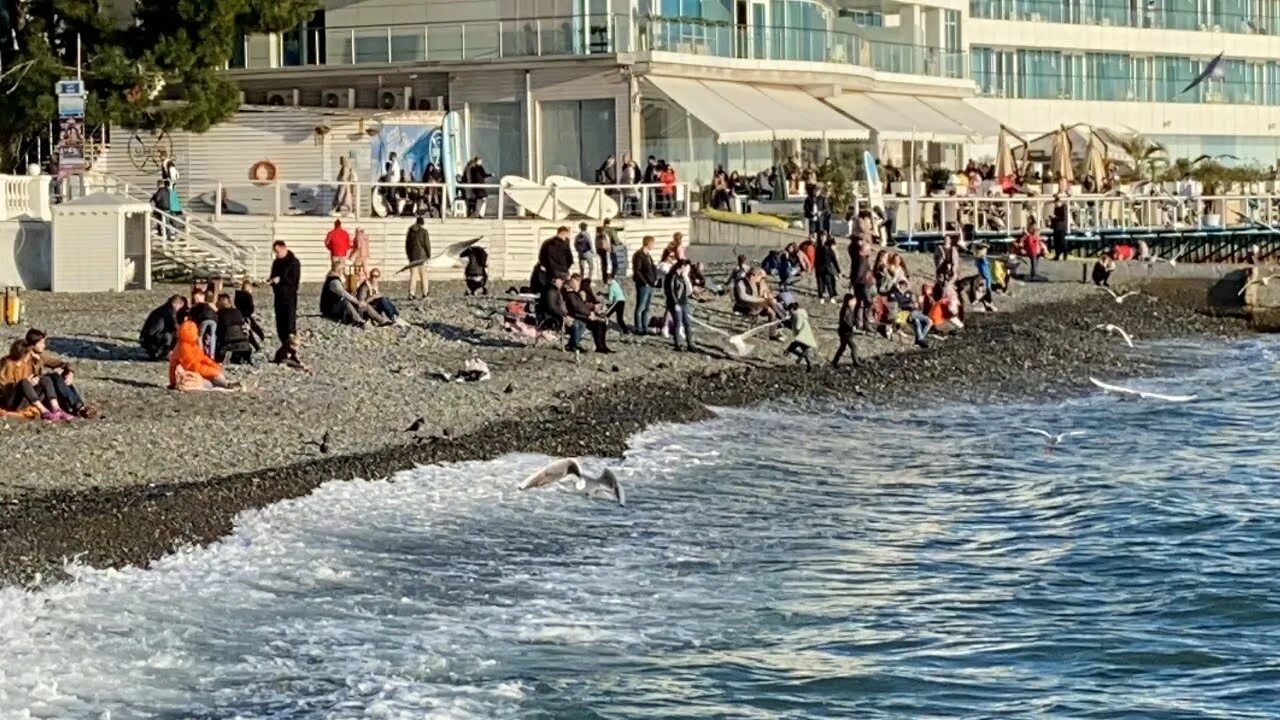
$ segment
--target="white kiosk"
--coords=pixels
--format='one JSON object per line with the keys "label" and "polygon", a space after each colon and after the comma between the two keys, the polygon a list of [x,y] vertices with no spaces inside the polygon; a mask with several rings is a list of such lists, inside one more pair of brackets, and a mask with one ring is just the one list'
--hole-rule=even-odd
{"label": "white kiosk", "polygon": [[114,193],[98,192],[52,207],[51,290],[55,292],[80,292],[123,291],[127,289],[151,289],[150,208],[148,204]]}

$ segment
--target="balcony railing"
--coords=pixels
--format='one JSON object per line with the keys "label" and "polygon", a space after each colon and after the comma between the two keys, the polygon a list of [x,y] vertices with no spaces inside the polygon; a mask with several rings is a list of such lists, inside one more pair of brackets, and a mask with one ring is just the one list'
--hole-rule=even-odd
{"label": "balcony railing", "polygon": [[964,53],[933,47],[869,40],[854,34],[837,31],[786,26],[758,26],[746,27],[697,19],[650,17],[639,22],[639,49],[746,59],[833,63],[871,68],[877,71],[962,79],[968,72]]}
{"label": "balcony railing", "polygon": [[[888,72],[963,79],[969,70],[964,53],[923,46],[868,40],[850,33],[786,26],[739,26],[696,19],[652,17],[633,21],[629,15],[603,14],[506,20],[314,28],[283,33],[277,66],[347,65],[479,61],[509,58],[579,56],[651,50],[732,58],[832,63],[865,67]],[[245,67],[244,58],[250,57],[248,46],[232,67]]]}
{"label": "balcony railing", "polygon": [[1156,3],[1137,3],[1103,6],[1096,3],[1067,3],[1060,0],[971,0],[970,16],[975,18],[1141,28],[1270,35],[1280,34],[1280,14],[1266,4],[1259,6],[1256,12],[1209,11],[1204,4],[1201,10],[1181,9],[1162,6]]}

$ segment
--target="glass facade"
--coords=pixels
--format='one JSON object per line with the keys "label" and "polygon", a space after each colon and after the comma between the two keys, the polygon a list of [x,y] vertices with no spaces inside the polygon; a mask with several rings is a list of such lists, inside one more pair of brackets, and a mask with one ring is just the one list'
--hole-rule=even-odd
{"label": "glass facade", "polygon": [[617,153],[615,104],[613,99],[544,102],[540,103],[542,155],[541,176],[558,175],[579,179],[585,182],[593,182],[596,170],[609,155]]}
{"label": "glass facade", "polygon": [[526,136],[521,102],[505,103],[475,103],[468,106],[470,121],[470,155],[482,157],[487,170],[499,178],[508,175],[526,176],[525,155]]}
{"label": "glass facade", "polygon": [[716,166],[735,169],[740,172],[755,173],[768,169],[775,160],[771,142],[719,144],[710,128],[678,106],[660,99],[645,98],[642,102],[642,134],[644,151],[674,165],[678,179],[703,185],[711,183]]}
{"label": "glass facade", "polygon": [[974,47],[970,49],[970,70],[980,95],[1011,98],[1190,103],[1215,103],[1280,106],[1280,63],[1224,59],[1219,69],[1222,77],[1209,79],[1190,91],[1182,92],[1198,75],[1209,59],[1174,56],[1137,56],[1121,53],[1074,53],[1051,50]]}
{"label": "glass facade", "polygon": [[970,15],[977,18],[1083,24],[1272,35],[1280,34],[1280,0],[1164,0],[1158,2],[1143,0],[971,0]]}

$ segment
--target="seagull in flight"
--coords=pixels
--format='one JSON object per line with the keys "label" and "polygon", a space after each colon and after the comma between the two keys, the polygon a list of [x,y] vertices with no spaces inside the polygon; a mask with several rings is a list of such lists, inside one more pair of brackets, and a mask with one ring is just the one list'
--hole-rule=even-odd
{"label": "seagull in flight", "polygon": [[1151,261],[1153,263],[1158,263],[1162,262],[1167,264],[1171,267],[1176,267],[1178,263],[1178,256],[1173,257],[1168,259],[1158,256],[1152,256]]}
{"label": "seagull in flight", "polygon": [[1242,296],[1251,285],[1258,285],[1267,286],[1271,280],[1280,277],[1280,274],[1273,273],[1263,277],[1254,279],[1245,284],[1239,292],[1238,295]]}
{"label": "seagull in flight", "polygon": [[1119,295],[1108,287],[1104,286],[1098,286],[1113,298],[1117,304],[1121,304],[1130,297],[1137,296],[1141,293],[1134,291],[1129,291]]}
{"label": "seagull in flight", "polygon": [[567,480],[572,479],[576,490],[590,496],[605,495],[615,500],[619,506],[625,506],[625,493],[614,472],[606,467],[599,477],[589,477],[585,475],[576,459],[559,459],[550,463],[524,480],[519,486],[520,490],[541,488]]}
{"label": "seagull in flight", "polygon": [[1130,348],[1134,347],[1131,336],[1122,328],[1113,324],[1107,323],[1105,324],[1100,324],[1095,326],[1095,329],[1104,331],[1111,334],[1119,334]]}
{"label": "seagull in flight", "polygon": [[1168,395],[1138,390],[1103,382],[1089,376],[1090,382],[1104,391],[1110,393],[1136,397],[1140,399],[1149,399],[1160,400],[1173,403],[1183,403],[1197,400],[1198,395]]}
{"label": "seagull in flight", "polygon": [[1025,432],[1041,435],[1047,439],[1047,446],[1051,448],[1062,444],[1067,438],[1081,436],[1087,434],[1083,431],[1073,431],[1056,434],[1056,435],[1042,429],[1027,427]]}

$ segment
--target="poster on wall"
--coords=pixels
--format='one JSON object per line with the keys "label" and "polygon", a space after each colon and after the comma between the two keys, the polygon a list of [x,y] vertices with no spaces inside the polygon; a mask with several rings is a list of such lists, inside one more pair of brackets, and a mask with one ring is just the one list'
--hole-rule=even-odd
{"label": "poster on wall", "polygon": [[[399,166],[405,173],[409,182],[421,182],[430,163],[439,168],[441,161],[441,128],[433,126],[398,124],[383,124],[371,143],[371,155],[372,173],[375,178],[382,178],[386,173],[391,153],[395,153]],[[400,178],[389,178],[396,181]]]}

